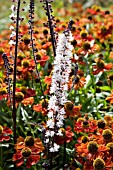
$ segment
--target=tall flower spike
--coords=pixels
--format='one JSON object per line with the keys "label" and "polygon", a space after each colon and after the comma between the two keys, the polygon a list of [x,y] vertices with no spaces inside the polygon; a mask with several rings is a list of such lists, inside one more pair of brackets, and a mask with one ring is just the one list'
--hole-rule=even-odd
{"label": "tall flower spike", "polygon": [[69,76],[71,69],[71,61],[72,51],[73,47],[70,42],[71,42],[73,38],[69,26],[68,29],[61,34],[59,36],[56,51],[56,55],[53,66],[54,64],[52,79],[52,83],[50,89],[50,94],[52,94],[52,96],[50,98],[48,106],[48,117],[47,124],[46,124],[48,128],[45,134],[46,138],[46,141],[45,141],[49,146],[49,151],[52,152],[56,152],[59,150],[60,146],[55,143],[55,136],[61,136],[63,135],[60,130],[63,126],[64,119],[65,115],[65,111],[64,106],[67,101],[67,96]]}
{"label": "tall flower spike", "polygon": [[[17,8],[19,0],[13,0],[11,1],[15,4],[11,5],[11,8],[10,8],[12,12],[11,13],[9,16],[9,17],[12,21],[12,24],[9,29],[12,31],[10,37],[10,41],[9,42],[11,50],[12,50],[12,46],[16,44],[16,33],[15,26],[17,18],[17,13],[16,15],[18,8],[18,6]],[[24,18],[20,16],[19,17],[18,22],[20,26],[20,22],[24,20]],[[21,34],[19,35],[18,33],[18,38],[21,38]],[[24,9],[21,10],[24,11]],[[19,11],[20,13],[20,8]]]}
{"label": "tall flower spike", "polygon": [[10,107],[12,104],[12,91],[11,88],[12,86],[11,82],[12,84],[12,79],[10,77],[11,72],[12,74],[13,69],[12,68],[12,64],[10,64],[9,60],[5,52],[4,54],[3,52],[2,57],[4,61],[4,66],[6,70],[6,79],[5,79],[7,83],[8,87],[7,86],[8,99],[10,103]]}
{"label": "tall flower spike", "polygon": [[34,57],[35,68],[38,78],[40,84],[40,88],[42,92],[42,94],[44,98],[44,101],[46,104],[45,97],[42,85],[40,77],[40,74],[38,70],[37,63],[36,54],[34,53],[38,50],[35,48],[34,37],[33,39],[34,29],[33,25],[34,21],[34,0],[30,0],[29,9],[29,14],[30,12],[29,17],[29,28],[30,40],[32,51],[33,59]]}
{"label": "tall flower spike", "polygon": [[54,30],[55,26],[56,28],[56,23],[54,19],[54,16],[52,14],[53,10],[52,9],[52,5],[50,3],[54,1],[52,0],[41,0],[39,1],[44,3],[43,7],[46,12],[46,14],[48,18],[48,19],[47,23],[44,23],[44,27],[45,26],[49,27],[50,31],[50,32],[52,43],[54,56],[56,56],[56,40],[57,34]]}
{"label": "tall flower spike", "polygon": [[20,15],[20,8],[21,0],[18,0],[17,3],[17,8],[16,13],[17,11],[16,16],[14,22],[16,22],[16,30],[15,45],[15,49],[14,54],[15,52],[14,63],[14,69],[13,84],[13,109],[12,114],[14,126],[14,143],[16,143],[16,99],[15,95],[16,87],[16,74],[17,60],[18,47],[19,35],[19,25],[20,19],[19,21]]}

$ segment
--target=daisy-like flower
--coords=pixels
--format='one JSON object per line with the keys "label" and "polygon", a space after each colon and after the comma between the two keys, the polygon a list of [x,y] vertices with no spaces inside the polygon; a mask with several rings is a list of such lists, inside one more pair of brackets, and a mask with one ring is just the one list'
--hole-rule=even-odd
{"label": "daisy-like flower", "polygon": [[99,58],[96,58],[95,60],[96,64],[97,65],[93,66],[93,74],[97,74],[104,71],[104,70],[108,71],[106,70],[111,70],[113,68],[113,64],[112,63],[108,63],[106,64],[103,59]]}
{"label": "daisy-like flower", "polygon": [[10,138],[10,136],[7,136],[13,133],[11,129],[5,126],[1,126],[0,124],[0,142],[4,141],[8,141]]}
{"label": "daisy-like flower", "polygon": [[39,138],[33,138],[32,136],[28,136],[24,139],[23,137],[19,137],[17,141],[17,144],[15,146],[16,152],[13,156],[13,160],[18,168],[20,166],[24,163],[25,160],[26,162],[26,167],[29,168],[33,165],[37,163],[40,159],[40,154],[43,150],[44,149],[41,141]]}
{"label": "daisy-like flower", "polygon": [[32,97],[27,97],[29,98],[25,98],[22,102],[23,105],[25,106],[32,105],[34,101],[34,98]]}
{"label": "daisy-like flower", "polygon": [[96,131],[98,127],[97,126],[97,122],[94,120],[83,120],[81,119],[80,121],[80,117],[76,123],[75,122],[74,128],[75,132],[87,132],[87,133]]}

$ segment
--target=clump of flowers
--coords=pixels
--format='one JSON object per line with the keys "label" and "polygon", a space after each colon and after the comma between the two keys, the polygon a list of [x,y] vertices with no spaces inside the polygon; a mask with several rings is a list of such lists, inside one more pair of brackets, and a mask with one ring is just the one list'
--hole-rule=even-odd
{"label": "clump of flowers", "polygon": [[44,148],[40,139],[38,138],[34,138],[31,136],[27,136],[24,140],[24,138],[20,136],[17,140],[17,142],[15,146],[16,152],[13,156],[13,160],[18,168],[20,166],[24,163],[25,160],[26,162],[26,167],[29,168],[33,165],[35,165],[38,161],[39,163],[40,158],[40,154],[43,150]]}

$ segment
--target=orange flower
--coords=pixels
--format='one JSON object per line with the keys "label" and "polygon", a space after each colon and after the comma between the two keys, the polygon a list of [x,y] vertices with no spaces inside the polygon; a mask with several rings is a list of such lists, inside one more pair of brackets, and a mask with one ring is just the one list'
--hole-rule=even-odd
{"label": "orange flower", "polygon": [[56,136],[56,143],[60,145],[64,143],[64,142],[68,143],[72,141],[73,139],[74,133],[70,130],[72,130],[70,126],[69,126],[67,127],[66,128],[66,129],[61,128],[62,133],[64,133],[64,136]]}
{"label": "orange flower", "polygon": [[109,58],[112,59],[113,59],[113,52],[110,52]]}
{"label": "orange flower", "polygon": [[86,81],[85,77],[80,77],[78,74],[76,77],[76,81],[74,82],[74,76],[73,75],[70,79],[69,86],[69,88],[72,88],[73,84],[74,83],[74,90],[75,88],[76,90],[83,87]]}
{"label": "orange flower", "polygon": [[46,99],[44,100],[42,100],[40,104],[34,105],[33,106],[33,110],[37,112],[41,112],[43,116],[47,115],[47,110],[48,100]]}
{"label": "orange flower", "polygon": [[41,112],[42,110],[42,105],[40,104],[36,104],[38,105],[33,105],[33,110],[37,112]]}
{"label": "orange flower", "polygon": [[49,61],[49,56],[45,55],[43,55],[40,60],[37,60],[37,63],[41,63],[39,64],[43,67],[45,64],[48,59]]}
{"label": "orange flower", "polygon": [[24,106],[28,106],[29,104],[32,105],[34,101],[34,98],[32,97],[27,97],[29,98],[25,98],[22,102],[22,103]]}
{"label": "orange flower", "polygon": [[113,89],[112,92],[109,97],[106,97],[106,101],[107,100],[111,103],[109,104],[113,104]]}
{"label": "orange flower", "polygon": [[52,80],[51,76],[45,76],[44,82],[48,85],[51,85]]}
{"label": "orange flower", "polygon": [[46,50],[50,47],[52,43],[50,42],[45,43],[47,44],[42,45],[42,49],[46,49]]}
{"label": "orange flower", "polygon": [[111,70],[113,68],[113,64],[111,63],[106,64],[103,60],[104,59],[101,59],[100,57],[95,59],[96,65],[97,66],[93,66],[94,69],[93,74],[98,74],[99,72],[103,72],[105,68],[105,70]]}
{"label": "orange flower", "polygon": [[24,139],[23,137],[19,137],[17,140],[17,144],[15,146],[16,152],[13,156],[13,161],[15,162],[16,166],[21,166],[24,162],[24,158],[26,161],[26,167],[29,168],[33,165],[37,163],[40,159],[40,155],[39,155],[43,150],[44,149],[41,141],[39,138],[33,138],[32,136],[28,136]]}
{"label": "orange flower", "polygon": [[21,166],[24,162],[24,159],[26,159],[26,167],[29,168],[33,165],[35,165],[38,161],[39,163],[40,157],[40,155],[37,155],[33,153],[33,150],[30,150],[30,149],[26,147],[27,148],[25,148],[21,151],[19,151],[13,155],[13,159],[12,159],[15,163],[17,167]]}
{"label": "orange flower", "polygon": [[0,142],[4,141],[8,141],[10,138],[8,135],[13,133],[11,129],[5,126],[1,126],[0,124]]}
{"label": "orange flower", "polygon": [[87,144],[89,143],[84,143],[86,144],[82,143],[78,146],[79,145],[75,145],[75,149],[76,148],[78,153],[82,155],[80,156],[84,155],[83,156],[88,153]]}
{"label": "orange flower", "polygon": [[74,131],[77,132],[86,132],[87,133],[96,131],[97,129],[98,128],[95,120],[83,120],[81,121],[77,121],[74,126]]}
{"label": "orange flower", "polygon": [[78,105],[80,106],[73,106],[73,108],[72,112],[68,112],[66,109],[66,115],[70,118],[75,118],[76,116],[80,116],[82,114],[80,112],[82,105]]}
{"label": "orange flower", "polygon": [[36,91],[30,88],[27,88],[24,86],[20,87],[21,88],[17,87],[16,89],[16,92],[22,92],[24,94],[24,98],[28,98],[36,96]]}

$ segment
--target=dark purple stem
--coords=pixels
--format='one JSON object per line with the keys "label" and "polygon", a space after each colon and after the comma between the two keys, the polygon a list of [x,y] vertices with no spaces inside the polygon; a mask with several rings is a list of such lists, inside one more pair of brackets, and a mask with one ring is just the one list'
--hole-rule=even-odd
{"label": "dark purple stem", "polygon": [[12,112],[14,127],[14,145],[16,142],[16,102],[15,98],[16,84],[16,72],[17,62],[17,58],[18,44],[18,39],[19,25],[19,16],[20,4],[20,0],[18,0],[17,8],[17,12],[16,27],[16,37],[15,52],[14,65],[14,69],[13,84],[13,112]]}
{"label": "dark purple stem", "polygon": [[30,0],[30,18],[29,23],[30,27],[29,25],[30,33],[30,38],[31,42],[32,54],[34,59],[36,72],[39,80],[40,88],[42,92],[42,96],[43,94],[45,105],[46,103],[45,97],[44,93],[41,81],[39,72],[37,67],[37,63],[36,59],[35,50],[33,36],[33,24],[34,20],[33,22],[34,7],[34,0]]}
{"label": "dark purple stem", "polygon": [[[63,160],[63,170],[65,170],[65,167],[64,166],[66,162],[66,137],[64,137],[64,147]],[[65,129],[65,121],[64,119],[64,124],[63,128]]]}
{"label": "dark purple stem", "polygon": [[46,4],[47,12],[48,20],[50,31],[51,36],[52,44],[54,54],[54,58],[56,55],[56,50],[55,46],[56,44],[54,32],[52,24],[50,12],[49,8],[48,1],[46,0]]}

